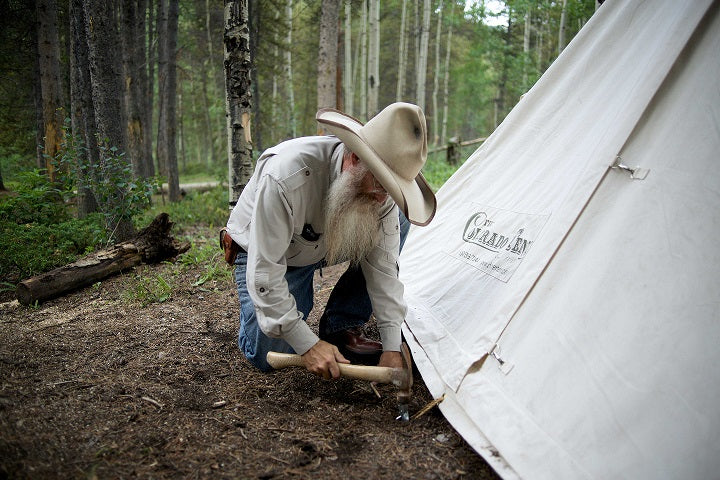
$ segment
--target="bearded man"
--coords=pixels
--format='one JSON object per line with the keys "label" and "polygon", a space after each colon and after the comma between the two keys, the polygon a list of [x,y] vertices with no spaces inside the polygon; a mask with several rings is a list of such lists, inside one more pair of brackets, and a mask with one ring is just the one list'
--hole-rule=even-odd
{"label": "bearded man", "polygon": [[[420,171],[427,157],[426,121],[422,110],[416,105],[396,103],[385,108],[365,125],[344,113],[331,109],[320,109],[315,119],[334,135],[297,138],[284,142],[263,152],[221,235],[228,234],[239,251],[234,261],[240,308],[239,346],[249,361],[264,372],[271,369],[266,360],[267,351],[300,353],[308,370],[325,378],[339,378],[339,363],[350,363],[345,355],[378,356],[380,366],[401,367],[401,327],[406,311],[402,285],[398,278],[398,257],[411,223],[426,226],[435,214],[436,199]],[[320,321],[319,338],[304,321],[313,307],[313,278],[315,269],[348,261],[350,265],[334,287]],[[382,343],[364,337],[360,329],[374,313]]]}

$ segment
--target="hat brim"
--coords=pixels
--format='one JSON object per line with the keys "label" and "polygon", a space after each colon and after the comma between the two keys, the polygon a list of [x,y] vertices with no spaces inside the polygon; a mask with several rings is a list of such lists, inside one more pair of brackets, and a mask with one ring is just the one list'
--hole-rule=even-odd
{"label": "hat brim", "polygon": [[355,118],[333,109],[322,109],[317,112],[316,120],[324,125],[330,133],[337,136],[345,145],[361,159],[378,181],[393,199],[409,221],[415,225],[422,226],[429,224],[435,214],[437,203],[433,192],[421,172],[414,179],[408,180],[396,174],[364,139],[361,130],[363,124]]}

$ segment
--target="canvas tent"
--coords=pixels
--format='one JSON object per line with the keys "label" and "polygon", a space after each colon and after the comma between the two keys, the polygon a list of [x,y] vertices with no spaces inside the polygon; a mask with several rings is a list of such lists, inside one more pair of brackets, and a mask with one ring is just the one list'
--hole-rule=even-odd
{"label": "canvas tent", "polygon": [[399,262],[409,307],[404,330],[420,372],[434,397],[445,396],[439,408],[454,427],[505,479],[720,479],[720,143],[720,2],[709,0],[608,0],[491,136],[438,192],[438,215],[428,227],[413,228]]}

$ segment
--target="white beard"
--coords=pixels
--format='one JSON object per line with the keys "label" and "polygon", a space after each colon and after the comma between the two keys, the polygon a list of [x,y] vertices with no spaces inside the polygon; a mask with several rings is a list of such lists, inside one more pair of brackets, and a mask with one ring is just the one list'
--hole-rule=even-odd
{"label": "white beard", "polygon": [[325,243],[327,247],[326,262],[330,265],[350,261],[352,265],[357,266],[379,242],[380,215],[380,205],[373,197],[359,193],[359,184],[368,168],[360,164],[340,173],[339,179],[331,184],[327,198],[325,216]]}

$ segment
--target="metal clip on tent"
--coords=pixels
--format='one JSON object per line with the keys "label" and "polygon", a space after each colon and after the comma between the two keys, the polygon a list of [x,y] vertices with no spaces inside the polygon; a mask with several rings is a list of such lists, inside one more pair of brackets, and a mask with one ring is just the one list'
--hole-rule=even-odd
{"label": "metal clip on tent", "polygon": [[631,168],[621,163],[622,161],[621,157],[617,156],[611,168],[623,170],[629,172],[631,179],[643,180],[648,176],[649,170],[638,166],[634,168]]}

